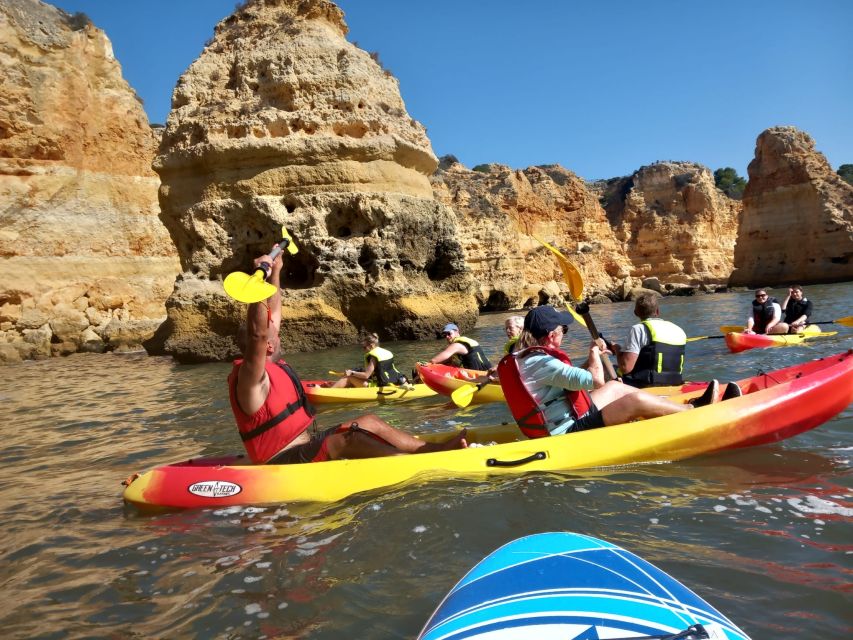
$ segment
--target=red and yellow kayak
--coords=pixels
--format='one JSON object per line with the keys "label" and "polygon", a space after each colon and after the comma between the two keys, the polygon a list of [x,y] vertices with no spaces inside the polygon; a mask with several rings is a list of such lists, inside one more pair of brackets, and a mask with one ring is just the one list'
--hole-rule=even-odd
{"label": "red and yellow kayak", "polygon": [[360,402],[382,402],[409,400],[433,396],[437,393],[424,384],[414,384],[409,388],[393,385],[381,387],[376,386],[356,388],[351,387],[339,388],[324,386],[330,382],[321,380],[302,381],[302,386],[309,400],[314,404],[334,404]]}
{"label": "red and yellow kayak", "polygon": [[801,334],[750,334],[739,332],[730,332],[725,334],[725,341],[727,346],[732,353],[738,353],[749,349],[771,347],[797,345],[808,339],[820,336],[826,337],[836,335],[838,332],[821,332],[820,326],[808,325]]}
{"label": "red and yellow kayak", "polygon": [[[853,400],[853,349],[843,353],[741,380],[742,396],[682,413],[637,422],[534,440],[525,439],[514,425],[468,429],[468,442],[485,445],[450,451],[377,458],[285,465],[251,465],[244,457],[199,458],[159,467],[128,479],[123,500],[144,510],[213,507],[241,504],[265,504],[298,501],[335,501],[357,493],[413,481],[550,471],[561,471],[651,462],[673,461],[722,450],[777,442],[818,426],[844,410]],[[442,442],[452,434],[436,433],[423,438]],[[674,397],[683,402],[701,393],[697,391]]]}
{"label": "red and yellow kayak", "polygon": [[[423,383],[436,392],[449,397],[459,387],[470,384],[487,372],[461,368],[442,364],[418,363],[416,367]],[[471,404],[479,404],[505,401],[503,390],[499,383],[490,383],[477,390],[473,396]],[[688,382],[681,386],[651,387],[643,390],[647,392],[662,396],[670,396],[705,389],[707,382]]]}

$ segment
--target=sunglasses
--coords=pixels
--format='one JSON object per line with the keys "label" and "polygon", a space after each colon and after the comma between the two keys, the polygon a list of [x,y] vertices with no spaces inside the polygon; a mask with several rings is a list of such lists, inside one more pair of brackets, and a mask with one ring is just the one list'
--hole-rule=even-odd
{"label": "sunglasses", "polygon": [[443,332],[442,335],[444,337],[449,337],[453,334],[450,332]]}
{"label": "sunglasses", "polygon": [[767,294],[758,294],[754,297],[756,297],[756,299],[767,298]]}

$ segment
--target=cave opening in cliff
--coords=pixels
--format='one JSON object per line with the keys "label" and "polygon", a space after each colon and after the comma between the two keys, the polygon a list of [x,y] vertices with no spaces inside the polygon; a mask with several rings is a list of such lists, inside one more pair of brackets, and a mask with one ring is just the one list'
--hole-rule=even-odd
{"label": "cave opening in cliff", "polygon": [[441,281],[453,276],[457,273],[456,258],[458,254],[458,245],[447,240],[441,240],[436,243],[434,258],[428,262],[425,268],[428,278],[432,281]]}
{"label": "cave opening in cliff", "polygon": [[493,290],[490,294],[485,304],[482,306],[481,311],[485,312],[504,311],[511,309],[511,302],[508,296],[503,291]]}

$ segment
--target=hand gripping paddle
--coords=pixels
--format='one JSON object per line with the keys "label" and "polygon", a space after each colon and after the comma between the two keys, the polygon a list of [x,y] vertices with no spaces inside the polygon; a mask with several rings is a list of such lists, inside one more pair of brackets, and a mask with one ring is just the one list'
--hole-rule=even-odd
{"label": "hand gripping paddle", "polygon": [[[269,275],[272,267],[271,263],[263,262],[251,275],[244,272],[232,272],[223,280],[223,286],[226,293],[235,300],[245,303],[255,303],[269,298],[276,293],[276,287],[265,281]],[[283,240],[270,251],[269,255],[273,260],[285,249],[292,255],[297,253],[298,249],[286,229],[282,228]]]}

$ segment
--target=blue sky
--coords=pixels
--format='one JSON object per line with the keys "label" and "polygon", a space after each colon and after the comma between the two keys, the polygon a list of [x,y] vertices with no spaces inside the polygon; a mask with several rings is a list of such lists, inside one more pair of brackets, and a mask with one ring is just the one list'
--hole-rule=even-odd
{"label": "blue sky", "polygon": [[[794,125],[809,133],[833,166],[853,162],[853,2],[845,0],[722,0],[710,2],[683,0],[631,1],[511,0],[339,0],[350,29],[348,39],[367,51],[378,52],[383,65],[397,77],[409,113],[426,126],[436,155],[453,154],[467,166],[496,161],[517,168],[556,162],[590,180],[626,175],[655,160],[688,160],[716,168],[729,165],[745,176],[758,133],[773,125]],[[236,0],[62,0],[51,3],[70,13],[84,11],[110,38],[127,80],[144,101],[151,122],[166,122],[171,94],[179,75],[197,58],[218,21],[233,12]]]}

